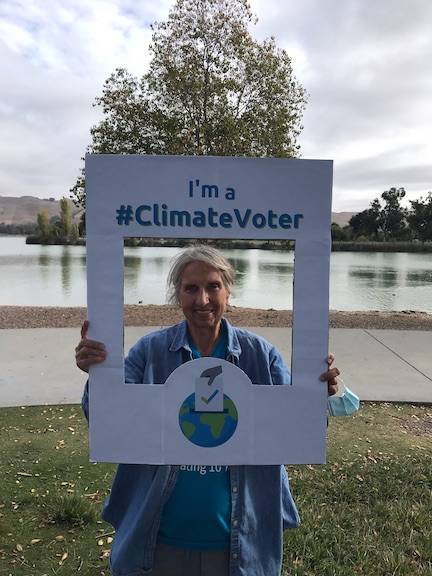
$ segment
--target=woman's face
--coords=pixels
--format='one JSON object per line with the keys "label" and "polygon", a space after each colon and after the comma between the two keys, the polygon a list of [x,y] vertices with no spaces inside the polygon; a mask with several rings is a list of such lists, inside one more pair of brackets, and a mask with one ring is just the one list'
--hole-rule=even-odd
{"label": "woman's face", "polygon": [[187,320],[190,329],[199,331],[206,330],[218,330],[220,322],[228,302],[229,294],[221,275],[218,270],[200,261],[194,261],[187,265],[182,272],[179,295],[180,303],[183,312]]}

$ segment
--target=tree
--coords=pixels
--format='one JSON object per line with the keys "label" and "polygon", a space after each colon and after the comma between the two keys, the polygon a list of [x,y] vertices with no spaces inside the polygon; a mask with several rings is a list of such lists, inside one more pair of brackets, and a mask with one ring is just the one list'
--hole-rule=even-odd
{"label": "tree", "polygon": [[37,222],[38,230],[39,234],[43,237],[47,237],[51,234],[52,228],[50,222],[50,214],[46,208],[42,208],[39,212],[37,216]]}
{"label": "tree", "polygon": [[401,201],[406,195],[404,188],[397,189],[394,187],[389,190],[384,192],[380,197],[386,202],[380,213],[380,227],[383,233],[384,242],[389,238],[396,239],[403,239],[406,231],[406,224],[407,210],[401,206]]}
{"label": "tree", "polygon": [[331,237],[332,241],[337,241],[335,242],[343,241],[347,241],[349,238],[349,234],[348,227],[343,228],[338,224],[334,222],[332,222],[331,227]]}
{"label": "tree", "polygon": [[70,240],[74,243],[78,241],[79,239],[80,232],[79,231],[79,226],[75,223],[73,223],[70,235]]}
{"label": "tree", "polygon": [[372,236],[377,239],[380,226],[381,205],[377,197],[375,198],[370,208],[352,216],[349,222],[349,226],[351,227],[355,237],[361,235],[369,238]]}
{"label": "tree", "polygon": [[[291,60],[285,50],[277,48],[273,36],[260,43],[252,39],[247,27],[255,21],[246,0],[176,0],[166,22],[154,24],[150,53],[152,57],[148,73],[139,80],[124,69],[118,69],[106,80],[101,96],[96,98],[95,105],[102,108],[104,119],[91,129],[92,143],[87,149],[88,153],[203,155],[273,157],[296,157],[299,150],[297,139],[302,129],[301,120],[306,101],[305,91],[293,75]],[[71,192],[76,205],[85,206],[85,175],[83,170]]]}
{"label": "tree", "polygon": [[418,239],[423,243],[428,240],[432,242],[432,192],[428,192],[427,198],[423,201],[422,196],[418,200],[410,201],[411,205],[411,210],[407,217],[408,223]]}
{"label": "tree", "polygon": [[72,233],[73,224],[72,223],[71,212],[71,208],[67,199],[63,197],[60,201],[60,218],[56,225],[58,228],[58,232],[59,236],[69,239]]}

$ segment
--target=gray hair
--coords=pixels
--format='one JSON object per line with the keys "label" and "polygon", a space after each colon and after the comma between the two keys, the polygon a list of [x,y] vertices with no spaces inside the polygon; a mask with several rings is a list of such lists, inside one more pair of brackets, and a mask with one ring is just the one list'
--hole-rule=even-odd
{"label": "gray hair", "polygon": [[167,299],[170,304],[180,305],[180,289],[182,272],[187,265],[195,261],[203,262],[217,270],[220,274],[225,287],[230,295],[234,295],[234,288],[235,270],[227,259],[216,249],[207,245],[197,244],[188,247],[183,250],[172,259],[169,273],[167,279]]}

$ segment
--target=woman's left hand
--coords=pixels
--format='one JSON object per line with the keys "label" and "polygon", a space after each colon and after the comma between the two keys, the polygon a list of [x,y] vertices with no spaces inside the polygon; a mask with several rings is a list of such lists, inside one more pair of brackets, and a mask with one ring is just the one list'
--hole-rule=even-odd
{"label": "woman's left hand", "polygon": [[335,358],[334,354],[330,353],[327,358],[328,367],[328,371],[322,374],[319,379],[323,382],[327,382],[328,388],[328,396],[334,395],[338,390],[337,376],[341,375],[340,374],[340,370],[336,367],[331,368],[332,363],[333,363]]}

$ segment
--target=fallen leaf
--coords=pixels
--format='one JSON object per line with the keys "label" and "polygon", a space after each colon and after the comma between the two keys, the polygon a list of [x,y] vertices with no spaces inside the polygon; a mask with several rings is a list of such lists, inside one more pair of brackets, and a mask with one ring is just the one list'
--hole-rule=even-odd
{"label": "fallen leaf", "polygon": [[55,540],[59,542],[61,542],[65,540],[65,537],[63,535],[59,535],[55,537]]}
{"label": "fallen leaf", "polygon": [[36,544],[42,541],[41,539],[32,539],[30,543],[32,545]]}
{"label": "fallen leaf", "polygon": [[91,494],[85,494],[85,497],[89,498],[93,500],[99,500],[99,495],[98,493],[95,493]]}
{"label": "fallen leaf", "polygon": [[16,550],[20,552],[24,551],[23,550],[23,549],[22,545],[18,543],[17,545],[16,543]]}

